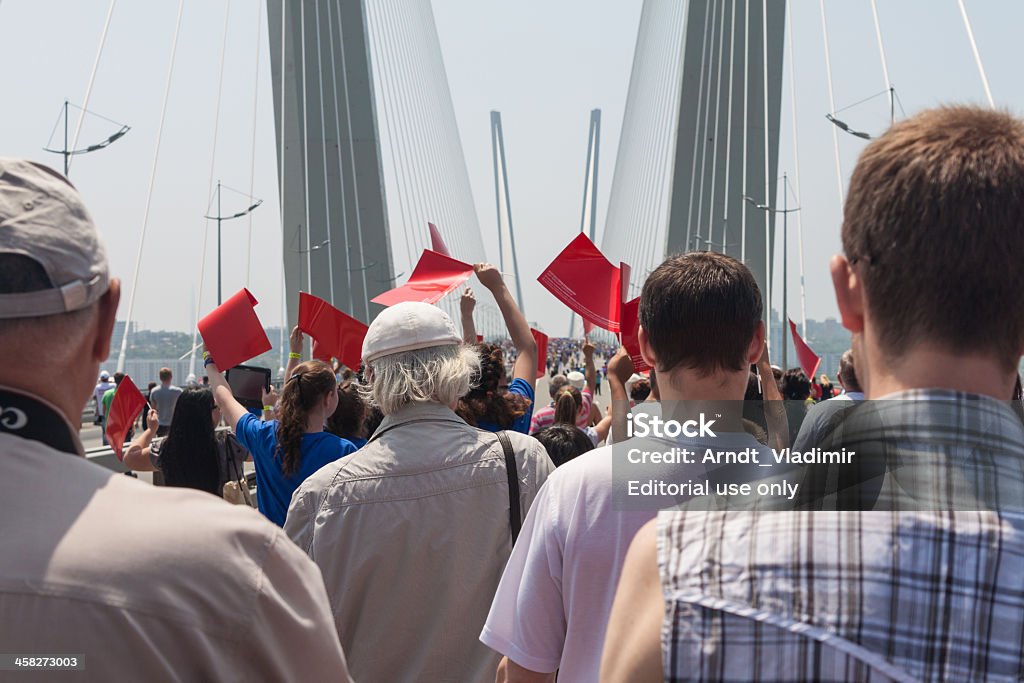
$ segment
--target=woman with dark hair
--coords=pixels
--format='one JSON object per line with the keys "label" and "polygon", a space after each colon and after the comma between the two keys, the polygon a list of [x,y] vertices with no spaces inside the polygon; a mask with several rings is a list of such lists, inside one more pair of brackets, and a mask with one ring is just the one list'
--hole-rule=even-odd
{"label": "woman with dark hair", "polygon": [[506,375],[503,350],[499,345],[483,343],[474,345],[481,358],[481,371],[475,387],[461,400],[456,412],[470,424],[489,431],[495,432],[506,429],[528,434],[532,409],[531,401],[523,392],[510,390],[510,385]]}
{"label": "woman with dark hair", "polygon": [[373,434],[366,430],[367,406],[365,401],[358,391],[358,385],[350,380],[345,380],[338,387],[338,405],[335,411],[327,420],[326,431],[349,441],[358,449],[367,444],[367,437]]}
{"label": "woman with dark hair", "polygon": [[[474,388],[462,398],[456,411],[466,422],[481,429],[494,432],[508,429],[528,435],[532,416],[538,364],[538,348],[529,325],[513,299],[499,272],[493,265],[482,263],[474,266],[475,274],[482,285],[491,291],[502,315],[517,354],[510,382],[505,367],[505,356],[500,346],[492,344],[476,344],[481,358],[481,374]],[[472,315],[475,303],[471,290],[467,288],[461,306],[464,337],[468,344],[477,339]]]}
{"label": "woman with dark hair", "polygon": [[593,449],[594,445],[591,438],[573,424],[554,424],[537,432],[534,436],[545,448],[552,462],[556,467],[560,466],[584,453]]}
{"label": "woman with dark hair", "polygon": [[301,483],[321,467],[355,451],[355,447],[351,442],[324,431],[326,421],[338,407],[338,395],[335,375],[330,366],[319,360],[300,363],[292,371],[281,390],[277,419],[265,421],[250,413],[233,397],[231,389],[213,360],[208,357],[206,364],[214,397],[241,444],[252,454],[256,468],[259,511],[282,527],[292,495]]}
{"label": "woman with dark hair", "polygon": [[242,472],[242,463],[250,457],[229,431],[215,429],[221,419],[221,412],[214,402],[213,394],[209,389],[196,387],[184,390],[177,400],[167,436],[154,438],[160,425],[157,410],[151,409],[147,416],[147,429],[131,443],[124,457],[124,466],[133,471],[158,471],[163,473],[166,485],[199,489],[219,496],[223,495],[224,483],[240,479]]}

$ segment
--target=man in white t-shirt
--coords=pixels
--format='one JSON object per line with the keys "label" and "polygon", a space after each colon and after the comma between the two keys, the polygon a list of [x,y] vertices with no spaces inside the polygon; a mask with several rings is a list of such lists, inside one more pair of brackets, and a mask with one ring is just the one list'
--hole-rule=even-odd
{"label": "man in white t-shirt", "polygon": [[[554,681],[557,670],[559,683],[598,681],[606,627],[625,554],[636,531],[656,515],[656,505],[624,504],[622,474],[630,467],[624,460],[631,448],[666,451],[674,445],[701,453],[707,448],[735,451],[762,447],[741,429],[741,412],[750,364],[760,357],[764,342],[761,295],[749,270],[740,262],[720,254],[700,252],[668,259],[647,278],[641,295],[639,340],[645,361],[657,369],[661,399],[667,415],[677,415],[676,406],[704,406],[716,401],[714,434],[708,436],[634,439],[591,451],[556,469],[538,493],[504,572],[480,640],[505,656],[499,668],[508,683]],[[671,466],[669,476],[676,481],[705,479],[706,471],[700,462]]]}

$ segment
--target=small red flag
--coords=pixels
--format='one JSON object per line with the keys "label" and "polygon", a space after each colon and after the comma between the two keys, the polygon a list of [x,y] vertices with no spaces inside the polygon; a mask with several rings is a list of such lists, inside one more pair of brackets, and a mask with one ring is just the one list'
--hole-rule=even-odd
{"label": "small red flag", "polygon": [[427,222],[430,233],[431,241],[431,249],[436,252],[445,256],[451,257],[451,255],[443,240],[439,231],[435,224]]}
{"label": "small red flag", "polygon": [[624,304],[621,310],[622,318],[621,323],[620,340],[633,361],[635,372],[642,372],[651,368],[644,360],[641,354],[638,340],[639,320],[638,315],[640,298],[638,297]]}
{"label": "small red flag", "polygon": [[790,318],[789,324],[798,360],[806,375],[810,378],[814,378],[817,369],[820,363],[821,359],[806,343],[802,338],[797,331],[795,323]]}
{"label": "small red flag", "polygon": [[619,313],[622,297],[622,279],[620,269],[611,264],[585,234],[580,233],[554,260],[538,278],[539,282],[555,296],[584,319],[612,332],[619,332]]}
{"label": "small red flag", "polygon": [[208,352],[221,370],[226,370],[270,350],[272,346],[254,310],[257,301],[247,289],[242,289],[199,321],[198,328]]}
{"label": "small red flag", "polygon": [[477,334],[476,337],[476,343],[478,344],[483,343],[484,339],[484,335]]}
{"label": "small red flag", "polygon": [[588,337],[595,327],[593,323],[589,321],[584,319],[583,322],[584,335]]}
{"label": "small red flag", "polygon": [[387,306],[409,301],[433,304],[465,282],[473,272],[472,266],[431,250],[424,250],[412,274],[405,285],[385,292],[372,299],[372,302]]}
{"label": "small red flag", "polygon": [[363,340],[369,327],[360,321],[340,311],[322,299],[304,292],[300,292],[298,327],[313,338],[313,356],[329,363],[331,356],[350,368],[357,369],[360,365]]}
{"label": "small red flag", "polygon": [[548,339],[547,335],[533,328],[530,328],[537,346],[537,371],[536,378],[540,380],[546,373],[546,366]]}
{"label": "small red flag", "polygon": [[131,379],[126,374],[116,388],[106,421],[106,433],[108,442],[120,461],[123,461],[123,448],[126,436],[139,413],[147,404],[146,400]]}

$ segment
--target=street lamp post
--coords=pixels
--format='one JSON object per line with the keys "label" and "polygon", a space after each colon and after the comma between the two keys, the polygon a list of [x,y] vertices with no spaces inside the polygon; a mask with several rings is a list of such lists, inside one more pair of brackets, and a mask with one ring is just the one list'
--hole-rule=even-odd
{"label": "street lamp post", "polygon": [[217,224],[217,303],[219,307],[222,303],[222,234],[221,230],[223,221],[236,219],[248,215],[262,204],[262,200],[257,200],[243,211],[227,216],[223,216],[221,208],[221,201],[222,185],[220,180],[218,180],[217,187],[217,215],[213,216],[204,216],[210,220],[216,220]]}
{"label": "street lamp post", "polygon": [[[92,113],[86,110],[81,110],[85,113],[93,115],[120,126],[120,129],[101,142],[78,149],[71,149],[69,137],[69,102],[65,100],[62,109],[62,115],[64,122],[64,143],[62,149],[55,149],[48,147],[43,147],[44,151],[62,155],[64,172],[65,177],[69,177],[70,161],[72,156],[90,153],[105,148],[123,136],[130,130],[129,126],[121,124]],[[51,141],[54,134],[51,133]],[[58,118],[58,125],[61,119]]]}
{"label": "street lamp post", "polygon": [[[784,185],[783,190],[783,209],[772,208],[769,204],[759,204],[752,197],[744,196],[744,200],[761,210],[772,213],[783,214],[783,244],[782,307],[783,328],[782,337],[782,366],[788,366],[788,336],[786,330],[788,323],[787,281],[788,277],[788,213],[800,211],[799,207],[792,209],[788,208],[788,176],[784,173],[782,177]],[[767,303],[767,313],[769,320],[771,315],[771,303],[770,299]],[[770,277],[770,273],[766,273],[766,280]]]}

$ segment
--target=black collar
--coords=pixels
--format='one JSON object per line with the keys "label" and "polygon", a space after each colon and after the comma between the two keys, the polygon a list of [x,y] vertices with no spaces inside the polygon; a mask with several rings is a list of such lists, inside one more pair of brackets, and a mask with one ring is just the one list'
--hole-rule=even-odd
{"label": "black collar", "polygon": [[83,454],[77,434],[65,418],[50,404],[30,395],[14,389],[0,387],[0,433],[7,433],[27,439],[40,442],[57,450],[74,455]]}

